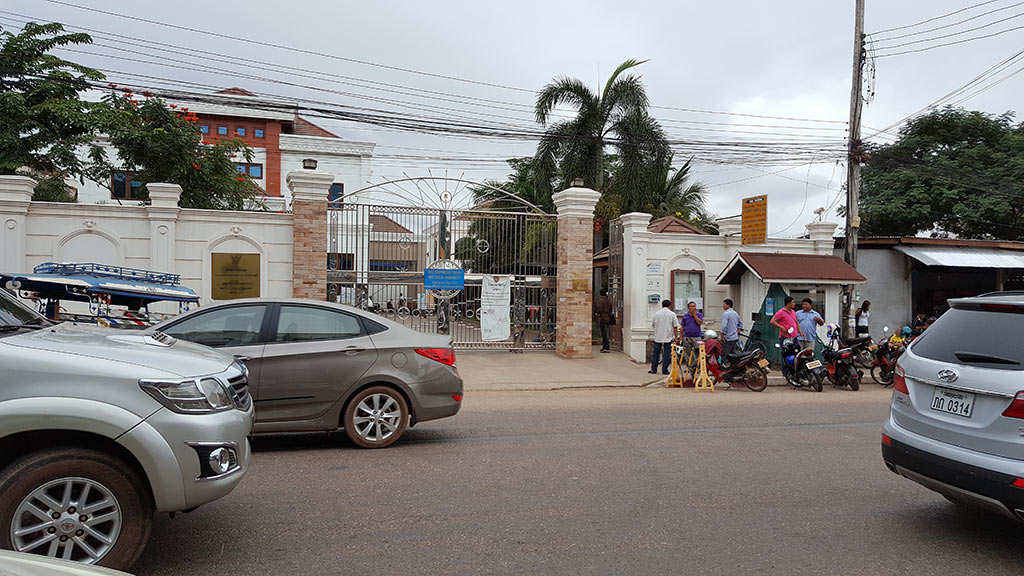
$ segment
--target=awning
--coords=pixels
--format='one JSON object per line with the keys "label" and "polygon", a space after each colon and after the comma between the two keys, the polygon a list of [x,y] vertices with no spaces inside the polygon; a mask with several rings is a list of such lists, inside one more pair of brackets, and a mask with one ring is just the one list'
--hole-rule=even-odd
{"label": "awning", "polygon": [[737,252],[733,258],[716,280],[718,284],[726,284],[739,285],[744,272],[750,271],[761,281],[767,283],[808,284],[859,284],[868,280],[842,259],[832,255]]}
{"label": "awning", "polygon": [[1024,269],[1024,251],[1020,251],[992,248],[980,248],[949,246],[916,246],[896,245],[895,249],[924,264],[930,266],[1018,269]]}

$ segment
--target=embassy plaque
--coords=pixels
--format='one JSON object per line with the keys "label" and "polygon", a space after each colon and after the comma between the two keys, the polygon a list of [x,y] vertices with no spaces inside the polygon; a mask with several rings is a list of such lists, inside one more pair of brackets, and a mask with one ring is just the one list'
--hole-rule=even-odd
{"label": "embassy plaque", "polygon": [[214,300],[225,300],[245,298],[260,298],[261,275],[259,254],[242,254],[216,253],[211,255],[212,270],[211,291],[210,297]]}

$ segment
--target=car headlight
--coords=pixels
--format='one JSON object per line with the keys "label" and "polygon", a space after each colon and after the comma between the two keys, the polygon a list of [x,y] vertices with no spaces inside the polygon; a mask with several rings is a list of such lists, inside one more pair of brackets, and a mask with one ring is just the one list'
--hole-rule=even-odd
{"label": "car headlight", "polygon": [[167,407],[175,412],[184,413],[208,413],[231,409],[233,405],[231,395],[225,387],[219,380],[212,378],[177,380],[144,380],[140,381],[141,388]]}

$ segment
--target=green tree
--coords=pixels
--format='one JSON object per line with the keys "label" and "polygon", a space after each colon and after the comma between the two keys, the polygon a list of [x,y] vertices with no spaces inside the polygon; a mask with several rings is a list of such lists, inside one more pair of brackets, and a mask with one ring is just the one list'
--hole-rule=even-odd
{"label": "green tree", "polygon": [[871,148],[864,170],[860,206],[862,222],[862,234],[875,236],[914,235],[920,232],[955,235],[961,237],[1024,240],[1024,126],[1013,122],[1013,113],[996,115],[945,107],[911,121],[902,129],[895,143]]}
{"label": "green tree", "polygon": [[29,22],[18,34],[8,31],[0,32],[0,149],[0,174],[26,173],[40,180],[36,200],[71,200],[68,187],[63,183],[65,178],[81,176],[84,167],[78,153],[80,147],[91,141],[96,128],[95,110],[98,104],[82,101],[78,94],[90,87],[90,83],[104,78],[100,72],[58,57],[50,53],[53,49],[64,46],[92,43],[90,36],[83,33],[65,33],[61,24],[39,24]]}
{"label": "green tree", "polygon": [[247,201],[256,195],[258,188],[246,174],[237,171],[234,163],[251,162],[253,153],[244,140],[233,138],[214,139],[212,144],[203,144],[195,113],[144,93],[137,95],[110,85],[114,90],[103,98],[102,126],[118,156],[115,160],[108,157],[102,146],[93,146],[90,156],[89,178],[104,186],[111,182],[112,174],[122,171],[136,172],[143,185],[153,182],[176,183],[183,188],[179,205],[186,208],[242,210]]}
{"label": "green tree", "polygon": [[[580,176],[586,185],[601,192],[612,191],[618,194],[625,206],[644,205],[643,195],[650,172],[647,168],[649,164],[663,162],[671,153],[663,130],[655,119],[648,114],[649,102],[643,84],[638,76],[627,72],[644,62],[629,59],[614,71],[599,95],[578,78],[557,77],[539,92],[535,107],[535,118],[547,129],[536,151],[537,187],[543,192],[553,179],[563,188]],[[620,165],[615,176],[606,184],[606,150],[609,146],[614,149]],[[553,114],[558,107],[566,105],[576,108],[573,118],[553,122]]]}
{"label": "green tree", "polygon": [[[478,272],[501,274],[521,272],[523,266],[554,267],[550,250],[556,239],[556,229],[553,223],[529,216],[533,209],[512,197],[485,186],[473,187],[474,210],[505,212],[503,217],[475,217],[472,211],[464,213],[459,218],[472,220],[465,236],[458,240],[453,249],[454,258],[461,261],[465,268]],[[555,213],[550,191],[546,193],[536,186],[537,163],[535,158],[512,158],[507,161],[512,171],[505,182],[489,181],[485,183],[536,206],[546,213]],[[521,212],[521,216],[509,213]],[[485,251],[479,250],[483,246],[487,247]]]}

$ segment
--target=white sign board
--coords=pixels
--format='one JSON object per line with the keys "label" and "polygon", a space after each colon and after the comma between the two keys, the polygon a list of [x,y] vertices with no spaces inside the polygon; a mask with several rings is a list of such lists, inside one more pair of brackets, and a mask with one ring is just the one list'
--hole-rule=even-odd
{"label": "white sign board", "polygon": [[484,341],[498,341],[507,340],[511,334],[510,324],[511,278],[507,276],[484,276],[482,282],[480,316],[481,336]]}
{"label": "white sign board", "polygon": [[648,265],[647,275],[661,275],[663,268],[663,262],[649,262]]}

